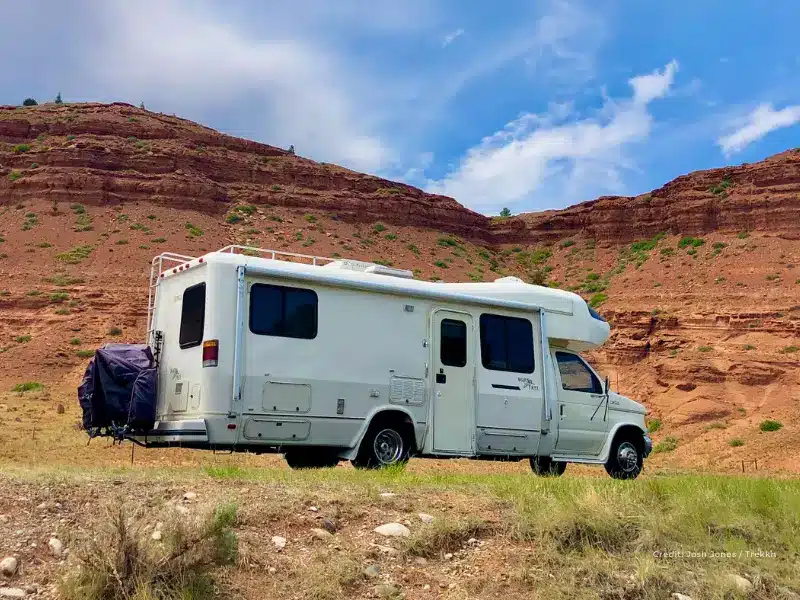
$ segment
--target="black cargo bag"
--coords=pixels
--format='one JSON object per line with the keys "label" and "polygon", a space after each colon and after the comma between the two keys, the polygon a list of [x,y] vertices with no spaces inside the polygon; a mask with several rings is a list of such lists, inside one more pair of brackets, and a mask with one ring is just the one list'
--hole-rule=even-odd
{"label": "black cargo bag", "polygon": [[157,394],[157,368],[151,349],[146,345],[122,344],[107,344],[98,350],[86,369],[82,382],[78,389],[78,399],[83,412],[83,428],[93,437],[97,435],[111,435],[122,438],[127,434],[144,433],[152,429],[155,423]]}

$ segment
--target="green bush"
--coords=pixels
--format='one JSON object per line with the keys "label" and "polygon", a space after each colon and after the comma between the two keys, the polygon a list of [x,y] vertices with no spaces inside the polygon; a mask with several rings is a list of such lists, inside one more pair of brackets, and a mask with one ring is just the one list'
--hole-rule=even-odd
{"label": "green bush", "polygon": [[701,246],[705,244],[705,240],[701,238],[696,238],[689,236],[685,236],[678,241],[678,247],[682,249],[687,247],[691,247],[696,248]]}
{"label": "green bush", "polygon": [[435,260],[434,265],[440,268],[447,269],[448,265],[445,261],[441,260]]}
{"label": "green bush", "polygon": [[70,339],[70,345],[80,345],[81,343],[81,339],[76,337],[77,338],[74,338]]}
{"label": "green bush", "polygon": [[413,253],[417,255],[421,254],[419,249],[416,245],[412,243],[407,245],[407,249],[411,251]]}
{"label": "green bush", "polygon": [[606,301],[608,297],[607,294],[600,292],[602,293],[597,293],[592,296],[589,301],[590,306],[594,307],[598,307]]}
{"label": "green bush", "polygon": [[744,441],[742,439],[738,438],[733,438],[735,439],[732,439],[728,442],[729,446],[734,447],[740,447],[744,445]]}
{"label": "green bush", "polygon": [[14,146],[13,145],[12,151],[17,154],[25,153],[29,151],[30,149],[30,145],[28,144],[19,144]]}
{"label": "green bush", "polygon": [[316,216],[315,216],[311,214],[306,214],[305,217],[304,217],[307,222],[311,223],[315,223],[317,220]]}
{"label": "green bush", "polygon": [[437,245],[444,247],[455,247],[459,245],[459,241],[455,238],[448,236],[443,236],[438,238]]}
{"label": "green bush", "polygon": [[28,97],[23,101],[22,105],[27,107],[30,106],[34,106],[38,105],[38,103],[34,98]]}
{"label": "green bush", "polygon": [[780,352],[785,354],[798,352],[800,349],[800,347],[792,345],[783,348]]}
{"label": "green bush", "polygon": [[157,237],[157,238],[150,239],[152,243],[162,243],[167,241],[166,238],[161,237]]}
{"label": "green bush", "polygon": [[87,349],[76,350],[75,355],[80,358],[89,358],[94,356],[95,354],[95,350]]}
{"label": "green bush", "polygon": [[16,384],[12,389],[13,392],[17,392],[22,393],[30,391],[37,391],[42,390],[44,386],[40,382],[32,381],[22,383],[20,384]]}
{"label": "green bush", "polygon": [[510,209],[506,208],[504,208],[499,212],[500,216],[506,218],[511,216],[511,212]]}
{"label": "green bush", "polygon": [[122,334],[123,333],[122,329],[119,328],[115,326],[113,326],[108,330],[107,334],[111,336],[118,336]]}
{"label": "green bush", "polygon": [[760,423],[759,427],[762,432],[772,432],[780,430],[783,426],[783,424],[776,420],[765,420]]}
{"label": "green bush", "polygon": [[647,420],[647,431],[650,433],[655,433],[661,429],[662,423],[660,419],[654,418]]}
{"label": "green bush", "polygon": [[572,246],[576,244],[577,243],[573,240],[565,240],[565,241],[561,243],[561,248],[567,248]]}
{"label": "green bush", "polygon": [[380,233],[387,230],[386,226],[381,223],[378,223],[374,225],[373,229],[374,233]]}
{"label": "green bush", "polygon": [[94,248],[88,245],[75,247],[66,252],[62,253],[56,255],[56,259],[69,264],[77,264],[88,258]]}
{"label": "green bush", "polygon": [[188,235],[193,238],[202,236],[204,234],[203,230],[199,228],[188,222],[185,225],[186,230],[188,230]]}
{"label": "green bush", "polygon": [[709,352],[713,350],[713,348],[709,346],[700,346],[699,348],[698,346],[698,351],[704,353]]}
{"label": "green bush", "polygon": [[654,446],[652,453],[655,454],[674,451],[678,446],[679,439],[669,436]]}
{"label": "green bush", "polygon": [[8,175],[8,179],[12,182],[14,182],[21,178],[23,176],[21,172],[16,170],[12,170]]}
{"label": "green bush", "polygon": [[31,341],[32,337],[31,335],[23,335],[19,336],[16,336],[14,339],[15,342],[20,343],[26,343],[30,341]]}
{"label": "green bush", "polygon": [[241,216],[235,213],[229,213],[226,218],[226,222],[229,224],[235,224],[240,222],[244,219]]}
{"label": "green bush", "polygon": [[749,236],[749,232],[745,231],[744,231],[737,233],[737,238],[740,239],[747,239]]}
{"label": "green bush", "polygon": [[397,235],[393,234],[394,233],[390,233],[385,235],[385,239],[389,241],[393,241],[397,239]]}

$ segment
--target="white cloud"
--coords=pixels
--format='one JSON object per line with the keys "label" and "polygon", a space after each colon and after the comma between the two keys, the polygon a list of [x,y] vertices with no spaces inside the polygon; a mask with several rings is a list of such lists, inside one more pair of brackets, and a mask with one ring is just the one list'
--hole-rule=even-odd
{"label": "white cloud", "polygon": [[460,28],[447,34],[444,38],[442,42],[442,49],[448,46],[465,33],[463,29]]}
{"label": "white cloud", "polygon": [[634,94],[630,99],[618,102],[609,99],[596,116],[583,118],[576,116],[569,106],[557,105],[540,115],[528,113],[508,123],[504,129],[483,139],[480,144],[469,150],[456,168],[441,180],[428,182],[428,191],[452,196],[469,207],[488,213],[496,213],[501,207],[535,199],[538,207],[553,207],[582,200],[590,195],[623,191],[623,172],[634,167],[635,163],[625,154],[629,145],[646,140],[652,128],[653,119],[647,108],[651,102],[668,94],[677,70],[677,63],[673,61],[662,70],[629,79]]}
{"label": "white cloud", "polygon": [[743,119],[737,119],[732,125],[733,131],[719,138],[717,142],[723,152],[727,156],[740,151],[752,143],[759,140],[771,132],[778,129],[792,126],[800,122],[800,105],[789,106],[776,111],[770,103],[765,103],[760,105]]}

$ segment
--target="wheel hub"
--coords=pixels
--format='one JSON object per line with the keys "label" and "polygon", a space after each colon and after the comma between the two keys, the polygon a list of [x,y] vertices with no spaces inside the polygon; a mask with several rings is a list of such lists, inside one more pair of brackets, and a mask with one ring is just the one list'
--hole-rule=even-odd
{"label": "wheel hub", "polygon": [[624,442],[619,446],[617,459],[620,466],[626,473],[634,471],[638,465],[638,454],[634,446],[629,442]]}
{"label": "wheel hub", "polygon": [[384,465],[389,465],[398,462],[402,456],[404,451],[404,447],[403,440],[399,433],[391,429],[386,429],[381,431],[376,435],[374,443],[374,450],[376,458]]}

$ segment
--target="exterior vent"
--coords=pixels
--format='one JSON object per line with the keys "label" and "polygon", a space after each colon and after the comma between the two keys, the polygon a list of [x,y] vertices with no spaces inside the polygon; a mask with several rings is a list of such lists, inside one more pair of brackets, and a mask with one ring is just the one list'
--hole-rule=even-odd
{"label": "exterior vent", "polygon": [[524,281],[518,277],[510,276],[499,278],[494,280],[494,283],[498,283],[519,284],[526,285]]}
{"label": "exterior vent", "polygon": [[323,269],[337,269],[391,276],[410,279],[413,279],[413,272],[406,270],[393,268],[368,262],[353,260],[339,260],[323,265]]}

